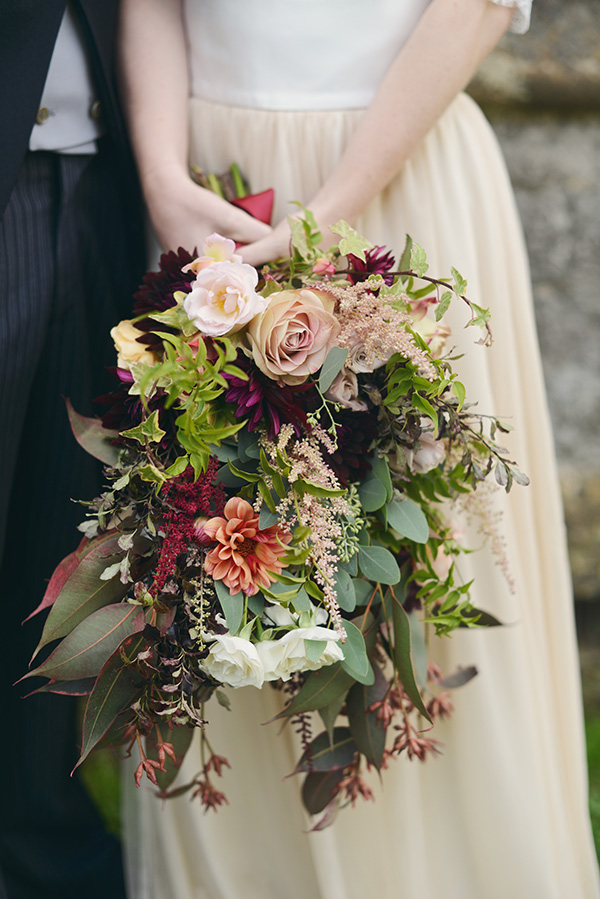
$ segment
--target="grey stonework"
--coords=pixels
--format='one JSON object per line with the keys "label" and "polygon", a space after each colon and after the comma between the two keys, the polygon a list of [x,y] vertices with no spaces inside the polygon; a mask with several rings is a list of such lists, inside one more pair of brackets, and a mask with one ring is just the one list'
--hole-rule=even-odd
{"label": "grey stonework", "polygon": [[536,314],[564,496],[576,598],[600,600],[600,0],[535,0],[530,33],[524,36],[508,35],[488,59],[469,88],[492,123],[503,149],[516,193],[530,255]]}

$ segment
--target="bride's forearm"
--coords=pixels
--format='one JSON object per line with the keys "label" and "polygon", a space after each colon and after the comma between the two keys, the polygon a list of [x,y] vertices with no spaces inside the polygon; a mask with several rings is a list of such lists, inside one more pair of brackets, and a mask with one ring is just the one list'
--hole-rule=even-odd
{"label": "bride's forearm", "polygon": [[487,0],[433,0],[412,35],[395,60],[359,124],[336,168],[309,205],[323,224],[342,218],[352,221],[401,169],[405,161],[454,98],[468,83],[478,67],[510,25],[513,10],[493,4]]}
{"label": "bride's forearm", "polygon": [[186,50],[181,7],[181,0],[122,0],[120,10],[119,47],[119,63],[122,94],[132,143],[145,193],[152,193],[153,184],[166,172],[173,176],[185,176],[187,171],[188,140],[187,131],[187,107],[189,88]]}

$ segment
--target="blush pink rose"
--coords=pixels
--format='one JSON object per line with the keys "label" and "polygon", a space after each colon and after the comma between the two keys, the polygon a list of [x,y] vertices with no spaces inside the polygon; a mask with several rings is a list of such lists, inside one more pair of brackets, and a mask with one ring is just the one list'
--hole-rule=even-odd
{"label": "blush pink rose", "polygon": [[267,300],[255,291],[258,281],[258,273],[252,266],[242,263],[224,261],[215,263],[199,271],[191,291],[184,300],[183,307],[188,316],[202,334],[212,337],[218,337],[235,332],[265,309]]}
{"label": "blush pink rose", "polygon": [[333,313],[335,300],[326,292],[308,289],[282,290],[269,296],[268,305],[263,314],[251,321],[247,333],[247,341],[255,363],[266,376],[289,384],[301,383],[320,369],[340,330],[340,326]]}

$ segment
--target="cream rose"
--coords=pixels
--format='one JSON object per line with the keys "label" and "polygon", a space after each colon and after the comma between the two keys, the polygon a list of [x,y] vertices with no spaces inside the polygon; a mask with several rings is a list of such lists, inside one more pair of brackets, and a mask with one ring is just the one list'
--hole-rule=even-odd
{"label": "cream rose", "polygon": [[158,360],[156,354],[143,344],[137,342],[137,338],[141,337],[142,333],[132,324],[131,320],[123,320],[116,326],[112,328],[110,333],[118,354],[117,364],[120,369],[130,371],[132,363],[142,363],[153,366]]}
{"label": "cream rose", "polygon": [[334,299],[325,292],[307,289],[281,291],[270,295],[268,305],[264,313],[249,324],[247,335],[247,341],[256,365],[270,378],[290,384],[300,384],[321,367],[341,327],[333,314]]}
{"label": "cream rose", "polygon": [[242,638],[226,634],[215,636],[209,654],[201,663],[201,668],[217,681],[234,687],[253,686],[258,688],[262,687],[264,680],[264,666],[255,645],[249,641]]}
{"label": "cream rose", "polygon": [[410,466],[413,472],[418,473],[425,473],[434,469],[444,460],[446,453],[446,448],[444,442],[440,440],[436,440],[430,432],[422,432],[419,438],[419,447],[413,454]]}
{"label": "cream rose", "polygon": [[251,266],[243,263],[224,261],[214,263],[201,270],[192,285],[192,289],[184,301],[183,308],[200,332],[208,336],[217,337],[235,332],[265,309],[267,300],[255,292],[258,281],[258,272]]}
{"label": "cream rose", "polygon": [[356,412],[366,411],[368,407],[364,401],[358,399],[358,380],[356,374],[349,369],[343,368],[336,377],[325,395],[327,399],[339,404]]}
{"label": "cream rose", "polygon": [[[278,640],[264,640],[255,645],[263,664],[265,681],[281,680],[288,681],[295,671],[316,670],[334,663],[343,659],[343,652],[338,642],[339,638],[338,634],[329,628],[321,627],[310,627],[291,630]],[[325,645],[321,654],[315,662],[309,659],[306,653],[305,640],[323,641]]]}
{"label": "cream rose", "polygon": [[213,233],[205,239],[202,248],[202,255],[193,260],[192,262],[183,267],[182,272],[186,273],[190,271],[196,275],[205,268],[213,265],[217,262],[228,261],[237,263],[241,263],[242,259],[241,255],[235,253],[235,242],[216,233]]}

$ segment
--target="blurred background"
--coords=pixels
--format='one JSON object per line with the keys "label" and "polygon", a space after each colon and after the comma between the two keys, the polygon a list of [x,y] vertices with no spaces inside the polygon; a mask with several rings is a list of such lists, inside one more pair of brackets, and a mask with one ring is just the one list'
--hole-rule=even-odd
{"label": "blurred background", "polygon": [[487,114],[501,143],[516,193],[530,256],[537,322],[561,478],[573,577],[583,679],[590,769],[591,809],[597,848],[600,854],[600,0],[535,0],[530,31],[526,36],[507,35],[483,66],[468,90]]}

